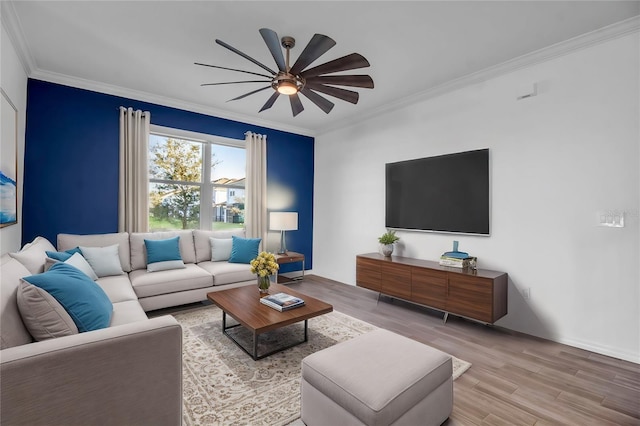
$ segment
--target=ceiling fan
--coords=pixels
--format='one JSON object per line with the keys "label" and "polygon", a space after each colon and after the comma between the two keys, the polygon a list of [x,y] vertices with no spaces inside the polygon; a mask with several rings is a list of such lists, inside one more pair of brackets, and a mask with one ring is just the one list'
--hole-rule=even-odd
{"label": "ceiling fan", "polygon": [[[197,65],[240,72],[263,77],[265,79],[201,84],[203,86],[264,82],[268,85],[229,100],[230,101],[238,100],[270,88],[275,90],[260,110],[261,112],[272,107],[279,95],[287,95],[290,100],[293,116],[297,116],[304,108],[298,94],[302,94],[327,114],[333,109],[334,103],[322,96],[318,92],[355,104],[360,100],[358,92],[334,86],[345,86],[367,88],[374,88],[373,79],[368,75],[324,75],[348,70],[369,67],[369,62],[361,54],[353,53],[311,68],[306,68],[337,43],[329,37],[321,34],[315,34],[292,66],[290,66],[290,51],[295,45],[295,38],[287,36],[279,38],[275,31],[265,28],[259,30],[279,70],[274,70],[217,38],[216,43],[252,62],[271,74],[270,75],[196,62]],[[281,49],[285,48],[286,60]]]}

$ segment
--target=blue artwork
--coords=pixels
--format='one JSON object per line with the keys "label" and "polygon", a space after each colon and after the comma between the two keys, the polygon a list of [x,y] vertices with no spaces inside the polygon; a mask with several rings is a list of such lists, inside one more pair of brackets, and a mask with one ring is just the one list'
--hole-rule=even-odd
{"label": "blue artwork", "polygon": [[18,119],[17,110],[4,91],[0,89],[1,96],[0,116],[1,120],[0,131],[0,227],[6,226],[17,223],[17,127]]}
{"label": "blue artwork", "polygon": [[7,176],[0,170],[0,224],[6,224],[15,223],[17,220],[17,214],[16,210],[17,204],[17,196],[16,181]]}

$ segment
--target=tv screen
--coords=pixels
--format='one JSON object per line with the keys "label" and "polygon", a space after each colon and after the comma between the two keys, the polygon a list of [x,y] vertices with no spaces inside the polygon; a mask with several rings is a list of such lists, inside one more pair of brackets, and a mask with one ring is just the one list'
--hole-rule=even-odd
{"label": "tv screen", "polygon": [[490,213],[489,171],[489,149],[476,150],[386,164],[386,228],[489,235]]}

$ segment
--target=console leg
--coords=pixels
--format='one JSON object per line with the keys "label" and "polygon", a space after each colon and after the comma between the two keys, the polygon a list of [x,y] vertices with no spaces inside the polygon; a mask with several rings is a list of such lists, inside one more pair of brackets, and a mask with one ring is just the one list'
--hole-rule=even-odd
{"label": "console leg", "polygon": [[446,322],[448,318],[449,313],[447,312],[445,312],[444,315],[443,320],[443,324],[446,324]]}

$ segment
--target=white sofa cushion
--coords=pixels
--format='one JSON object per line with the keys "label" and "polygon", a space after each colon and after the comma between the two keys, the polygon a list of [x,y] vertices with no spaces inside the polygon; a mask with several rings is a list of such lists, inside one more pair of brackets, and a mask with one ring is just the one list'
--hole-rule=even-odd
{"label": "white sofa cushion", "polygon": [[188,230],[182,231],[175,231],[144,233],[131,233],[130,237],[131,257],[131,265],[133,270],[144,269],[146,273],[147,263],[146,248],[144,240],[163,240],[178,236],[180,237],[179,246],[182,259],[185,264],[196,263],[196,257],[193,238],[193,231]]}
{"label": "white sofa cushion", "polygon": [[230,239],[234,236],[245,238],[245,231],[242,227],[237,229],[222,231],[217,231],[195,230],[193,232],[194,242],[196,254],[196,262],[211,261],[212,257],[210,238],[223,239]]}
{"label": "white sofa cushion", "polygon": [[199,262],[197,265],[212,275],[213,275],[213,285],[216,286],[226,284],[252,280],[257,279],[256,275],[251,273],[249,264],[235,263],[231,263],[224,261],[213,262],[211,261]]}
{"label": "white sofa cushion", "polygon": [[113,304],[113,315],[111,320],[110,327],[117,326],[134,322],[148,320],[147,316],[140,304],[137,300],[133,301],[125,301]]}
{"label": "white sofa cushion", "polygon": [[126,272],[131,271],[129,234],[125,232],[121,233],[99,234],[86,235],[66,234],[58,234],[57,243],[59,251],[65,251],[79,246],[92,247],[105,247],[118,244],[118,253],[122,270]]}
{"label": "white sofa cushion", "polygon": [[99,278],[96,282],[105,292],[113,304],[125,301],[137,301],[138,299],[136,294],[127,275],[119,275],[115,276],[110,276]]}
{"label": "white sofa cushion", "polygon": [[135,292],[139,298],[200,288],[209,287],[213,286],[213,278],[210,274],[193,263],[185,264],[185,269],[178,269],[162,271],[150,273],[145,269],[137,269],[128,274]]}
{"label": "white sofa cushion", "polygon": [[44,267],[47,256],[46,251],[56,251],[55,248],[46,238],[38,236],[32,242],[27,244],[17,253],[9,253],[9,255],[17,260],[27,268],[31,274],[35,274],[44,272]]}

